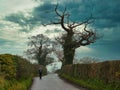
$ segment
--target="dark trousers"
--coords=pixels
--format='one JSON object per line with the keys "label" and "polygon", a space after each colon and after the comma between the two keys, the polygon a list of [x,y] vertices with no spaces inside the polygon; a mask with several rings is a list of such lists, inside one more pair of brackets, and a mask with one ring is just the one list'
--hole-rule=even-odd
{"label": "dark trousers", "polygon": [[41,80],[42,78],[42,73],[39,73],[39,76]]}

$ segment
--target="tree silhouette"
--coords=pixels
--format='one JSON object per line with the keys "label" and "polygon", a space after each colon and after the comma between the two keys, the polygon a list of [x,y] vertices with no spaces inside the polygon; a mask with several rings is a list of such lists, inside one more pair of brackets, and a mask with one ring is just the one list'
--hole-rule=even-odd
{"label": "tree silhouette", "polygon": [[31,58],[37,60],[39,64],[44,65],[48,64],[46,63],[46,59],[47,55],[53,51],[52,41],[47,37],[42,34],[38,34],[37,36],[33,36],[28,38],[29,39],[28,46],[31,47],[27,49],[26,54]]}

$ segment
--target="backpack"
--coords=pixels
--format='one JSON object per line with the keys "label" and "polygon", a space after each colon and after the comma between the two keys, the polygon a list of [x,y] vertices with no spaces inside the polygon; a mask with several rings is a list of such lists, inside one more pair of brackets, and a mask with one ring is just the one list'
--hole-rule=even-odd
{"label": "backpack", "polygon": [[39,69],[39,73],[42,73],[42,69]]}

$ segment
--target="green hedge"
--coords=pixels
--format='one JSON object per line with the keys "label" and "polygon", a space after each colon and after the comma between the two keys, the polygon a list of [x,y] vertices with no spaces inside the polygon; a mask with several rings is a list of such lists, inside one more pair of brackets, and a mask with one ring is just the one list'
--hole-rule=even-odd
{"label": "green hedge", "polygon": [[[79,80],[79,83],[82,79],[82,82],[85,81],[84,83],[87,84],[85,85],[90,87],[89,85],[93,86],[94,87],[98,87],[100,84],[102,88],[102,86],[104,87],[101,89],[99,90],[119,90],[120,88],[120,60],[116,60],[114,61],[108,61],[96,63],[88,64],[79,64],[71,65],[67,65],[63,67],[62,66],[61,75],[64,75],[62,76],[67,77],[65,76],[70,77],[75,79],[71,81],[74,81]],[[102,89],[105,88],[105,87],[107,84],[107,89]]]}
{"label": "green hedge", "polygon": [[1,54],[0,57],[0,90],[27,90],[30,85],[32,82],[32,78],[35,76],[37,76],[39,67],[42,67],[45,75],[47,72],[46,68],[43,66],[36,64],[32,64],[27,60],[19,56],[8,54]]}
{"label": "green hedge", "polygon": [[16,67],[16,65],[14,64],[16,64],[13,60],[13,56],[8,54],[2,54],[4,55],[0,55],[0,74],[4,75],[4,77],[8,79],[13,78],[17,77],[16,76],[16,70],[17,72]]}
{"label": "green hedge", "polygon": [[118,81],[120,80],[120,61],[118,60],[114,61],[107,61],[98,63],[86,64],[79,64],[71,65],[67,65],[63,67],[61,73],[63,73],[67,75],[69,75],[75,77],[84,79],[85,77],[85,79],[90,78],[96,78],[102,80],[103,80],[107,83],[111,82]]}

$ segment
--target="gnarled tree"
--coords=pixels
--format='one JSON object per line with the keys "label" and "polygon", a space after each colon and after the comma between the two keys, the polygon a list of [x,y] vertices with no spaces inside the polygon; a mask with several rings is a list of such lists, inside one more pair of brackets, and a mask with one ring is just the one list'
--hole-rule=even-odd
{"label": "gnarled tree", "polygon": [[[91,17],[86,20],[82,22],[74,22],[70,21],[70,14],[66,12],[66,7],[65,10],[62,12],[61,13],[58,9],[58,4],[55,9],[55,12],[58,18],[58,19],[50,22],[53,24],[57,24],[61,25],[62,29],[66,32],[60,36],[55,39],[62,45],[63,49],[65,62],[64,64],[72,64],[73,62],[74,57],[75,53],[75,50],[81,46],[85,46],[95,42],[98,37],[95,31],[93,30],[88,30],[87,28],[88,24],[89,24],[94,20]],[[84,26],[83,27],[82,31],[81,28],[78,27],[80,26]]]}

